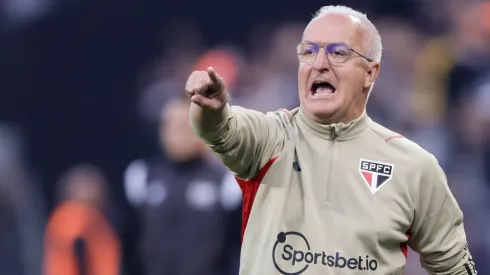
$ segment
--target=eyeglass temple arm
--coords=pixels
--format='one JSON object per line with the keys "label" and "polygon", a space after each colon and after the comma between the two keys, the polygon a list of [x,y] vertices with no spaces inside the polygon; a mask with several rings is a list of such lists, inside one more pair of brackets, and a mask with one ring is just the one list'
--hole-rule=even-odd
{"label": "eyeglass temple arm", "polygon": [[368,61],[371,62],[373,62],[373,60],[367,57],[353,49],[350,50],[352,51],[360,56],[364,58]]}

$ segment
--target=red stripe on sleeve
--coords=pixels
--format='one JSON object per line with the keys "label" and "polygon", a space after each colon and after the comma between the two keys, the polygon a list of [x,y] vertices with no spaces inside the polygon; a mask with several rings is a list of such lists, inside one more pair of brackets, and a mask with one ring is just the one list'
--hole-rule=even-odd
{"label": "red stripe on sleeve", "polygon": [[[400,242],[400,246],[401,250],[405,257],[406,259],[408,256],[408,240],[407,242],[401,243]],[[406,235],[409,240],[411,236],[411,233],[407,232]]]}
{"label": "red stripe on sleeve", "polygon": [[260,170],[257,176],[249,180],[240,179],[236,177],[236,179],[242,191],[242,198],[243,202],[242,213],[242,225],[241,236],[242,242],[244,236],[245,230],[248,223],[249,217],[252,209],[256,194],[260,185],[260,184],[268,171],[277,158],[277,157],[272,159],[262,168]]}

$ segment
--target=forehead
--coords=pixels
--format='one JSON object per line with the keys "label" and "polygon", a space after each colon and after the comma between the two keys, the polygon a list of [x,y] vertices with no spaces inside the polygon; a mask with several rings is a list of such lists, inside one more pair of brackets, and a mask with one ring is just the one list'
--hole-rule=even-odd
{"label": "forehead", "polygon": [[303,40],[308,41],[327,43],[336,42],[344,42],[350,45],[361,45],[364,35],[364,31],[360,22],[358,19],[347,15],[339,14],[327,14],[314,19],[307,26],[303,34]]}

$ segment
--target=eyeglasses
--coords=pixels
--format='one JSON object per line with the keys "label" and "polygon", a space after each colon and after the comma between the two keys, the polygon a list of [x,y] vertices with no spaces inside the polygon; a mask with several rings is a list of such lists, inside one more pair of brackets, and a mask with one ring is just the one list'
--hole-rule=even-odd
{"label": "eyeglasses", "polygon": [[336,64],[343,63],[348,59],[352,52],[362,57],[371,63],[373,60],[365,56],[353,49],[348,46],[347,44],[339,42],[340,43],[331,43],[327,44],[323,43],[305,42],[300,42],[296,48],[299,61],[303,63],[313,63],[316,59],[320,50],[320,48],[324,48],[326,54],[329,61]]}

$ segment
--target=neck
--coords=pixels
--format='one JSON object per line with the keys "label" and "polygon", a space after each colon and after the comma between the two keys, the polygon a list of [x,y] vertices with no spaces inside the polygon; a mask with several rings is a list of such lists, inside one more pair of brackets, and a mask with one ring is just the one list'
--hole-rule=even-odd
{"label": "neck", "polygon": [[[308,118],[316,123],[327,125],[340,123],[347,124],[355,120],[361,116],[365,111],[365,105],[360,105],[358,106],[351,106],[351,108],[345,111],[339,111],[339,112],[327,115],[314,115],[308,112],[304,112]],[[305,109],[301,107],[303,110]]]}
{"label": "neck", "polygon": [[352,121],[356,120],[358,118],[363,114],[364,110],[360,110],[353,112],[349,112],[345,114],[336,114],[329,116],[325,116],[321,117],[313,116],[309,117],[311,120],[317,123],[326,125],[342,123],[343,124],[348,124]]}
{"label": "neck", "polygon": [[330,140],[335,139],[340,141],[344,140],[348,140],[354,138],[369,128],[371,121],[367,116],[364,109],[361,113],[357,112],[351,112],[349,116],[344,116],[343,119],[332,119],[329,121],[323,120],[320,122],[314,120],[300,109],[300,113],[299,115],[301,123],[318,135],[324,139]]}

